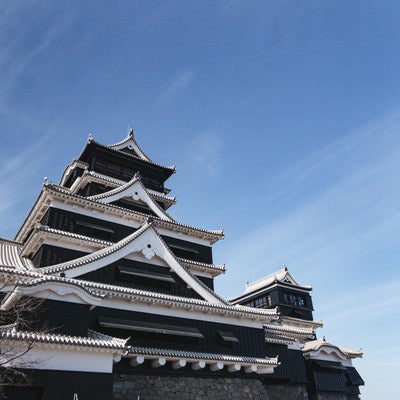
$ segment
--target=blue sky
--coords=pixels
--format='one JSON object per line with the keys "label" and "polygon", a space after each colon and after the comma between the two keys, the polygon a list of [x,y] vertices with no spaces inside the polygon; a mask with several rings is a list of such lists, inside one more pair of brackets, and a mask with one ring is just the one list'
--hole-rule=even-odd
{"label": "blue sky", "polygon": [[12,238],[40,189],[44,175],[57,183],[67,163],[80,153],[89,133],[105,145],[121,140],[131,125],[142,148],[155,162],[177,165],[178,172],[167,182],[179,201],[170,211],[177,220],[205,228],[225,228],[226,238],[215,246],[215,263],[226,263],[228,274],[217,279],[217,291],[226,297],[242,292],[245,282],[257,279],[286,265],[300,284],[312,284],[316,319],[326,322],[319,335],[338,345],[364,349],[365,357],[355,363],[367,383],[362,389],[363,399],[397,399],[399,374],[400,300],[399,247],[400,89],[400,2],[394,1],[184,1],[83,1],[3,1],[0,8],[0,236]]}

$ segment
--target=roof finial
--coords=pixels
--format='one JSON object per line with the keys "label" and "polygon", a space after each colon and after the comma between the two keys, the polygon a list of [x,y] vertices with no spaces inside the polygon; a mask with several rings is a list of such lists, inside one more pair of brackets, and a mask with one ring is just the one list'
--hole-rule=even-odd
{"label": "roof finial", "polygon": [[326,342],[326,339],[324,334],[323,337],[323,342]]}
{"label": "roof finial", "polygon": [[128,127],[128,136],[129,136],[133,137],[134,135],[133,128],[132,127]]}
{"label": "roof finial", "polygon": [[93,137],[91,133],[89,133],[88,138],[88,140],[89,142],[93,140]]}

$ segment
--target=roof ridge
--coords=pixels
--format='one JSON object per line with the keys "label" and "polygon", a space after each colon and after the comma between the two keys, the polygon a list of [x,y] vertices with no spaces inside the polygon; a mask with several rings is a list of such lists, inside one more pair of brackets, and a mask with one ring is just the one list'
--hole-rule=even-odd
{"label": "roof ridge", "polygon": [[87,143],[93,143],[111,151],[128,156],[135,158],[149,164],[155,165],[155,166],[170,170],[174,172],[176,172],[176,167],[174,166],[167,166],[154,162],[149,159],[149,160],[144,159],[125,152],[122,152],[99,142],[94,140],[93,137],[89,137]]}
{"label": "roof ridge", "polygon": [[[48,183],[44,185],[46,189],[52,190],[58,192],[74,197],[81,200],[92,202],[113,208],[119,210],[142,216],[146,219],[149,218],[147,214],[142,213],[122,207],[111,204],[100,203],[82,196],[75,194],[73,194],[58,185],[52,183]],[[170,221],[162,219],[154,215],[155,223],[158,224],[171,224],[179,226],[183,228],[191,229],[197,231],[217,236],[224,236],[223,230],[210,230],[196,227],[181,223],[174,220]]]}
{"label": "roof ridge", "polygon": [[[145,193],[149,199],[149,200],[156,208],[161,214],[165,216],[170,220],[175,221],[166,211],[161,208],[157,202],[152,199],[146,188],[143,184],[141,178],[140,173],[136,172],[132,178],[125,184],[106,192],[91,196],[85,198],[95,201],[116,195],[122,193],[132,187],[137,183],[141,186],[140,187]],[[159,219],[161,217],[158,215]],[[110,203],[105,203],[108,204]]]}

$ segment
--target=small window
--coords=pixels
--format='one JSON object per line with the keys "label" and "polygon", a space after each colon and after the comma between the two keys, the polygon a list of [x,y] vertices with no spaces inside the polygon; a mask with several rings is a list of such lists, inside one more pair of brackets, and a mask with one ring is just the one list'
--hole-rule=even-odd
{"label": "small window", "polygon": [[218,334],[223,341],[227,342],[238,343],[239,341],[239,340],[233,333],[225,331],[218,331]]}
{"label": "small window", "polygon": [[243,305],[250,307],[262,308],[266,308],[272,305],[272,302],[270,296],[267,294],[248,302]]}
{"label": "small window", "polygon": [[306,303],[305,298],[304,296],[292,294],[284,293],[283,298],[284,298],[284,302],[285,304],[289,304],[295,307],[302,307],[302,308],[306,307]]}
{"label": "small window", "polygon": [[135,270],[135,269],[123,266],[118,266],[118,269],[120,273],[127,275],[142,277],[153,279],[163,281],[174,283],[176,282],[175,280],[171,275],[154,272],[153,271],[149,271]]}
{"label": "small window", "polygon": [[100,239],[107,240],[111,240],[114,233],[114,230],[98,224],[85,221],[81,221],[77,220],[75,224],[75,231],[76,233],[88,236],[94,236]]}
{"label": "small window", "polygon": [[205,338],[198,328],[185,327],[141,321],[135,321],[103,317],[99,317],[99,322],[100,326],[108,328],[127,330],[133,331],[144,332],[151,334],[155,334],[170,335],[187,337],[200,338]]}

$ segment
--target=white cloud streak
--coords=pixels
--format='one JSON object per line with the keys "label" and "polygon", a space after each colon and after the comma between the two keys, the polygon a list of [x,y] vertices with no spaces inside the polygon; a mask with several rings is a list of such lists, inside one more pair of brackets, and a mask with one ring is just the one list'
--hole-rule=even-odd
{"label": "white cloud streak", "polygon": [[214,175],[219,173],[221,169],[220,155],[223,147],[223,142],[220,131],[209,129],[193,137],[189,144],[188,153],[191,161],[195,161],[201,169],[205,171],[209,175]]}
{"label": "white cloud streak", "polygon": [[[15,228],[15,221],[21,216],[17,214],[28,210],[21,210],[18,205],[24,201],[26,197],[30,197],[33,195],[32,190],[32,179],[36,178],[38,172],[44,165],[48,158],[48,154],[42,150],[48,148],[49,141],[54,137],[55,133],[45,133],[40,139],[36,140],[33,144],[27,143],[18,154],[9,157],[3,153],[0,168],[0,236],[3,236],[6,230],[7,234],[10,229]],[[41,182],[36,182],[38,188]],[[8,212],[13,209],[12,213]]]}
{"label": "white cloud streak", "polygon": [[170,101],[182,91],[186,89],[193,81],[195,77],[196,73],[193,69],[186,69],[176,74],[166,82],[157,95],[154,101],[155,105],[160,105],[169,101]]}
{"label": "white cloud streak", "polygon": [[[227,295],[235,295],[245,281],[258,279],[286,263],[290,271],[300,284],[313,284],[314,318],[324,320],[324,328],[317,333],[320,337],[325,334],[328,341],[341,346],[357,348],[362,347],[365,352],[363,360],[355,363],[368,386],[369,399],[378,398],[381,393],[380,385],[390,386],[400,366],[398,339],[400,328],[397,316],[400,305],[400,273],[397,265],[400,255],[399,237],[400,223],[400,180],[398,172],[400,168],[400,123],[399,112],[393,115],[374,122],[317,152],[294,166],[284,169],[281,174],[267,183],[260,192],[248,194],[250,207],[252,196],[264,196],[264,210],[258,210],[258,227],[234,241],[228,241],[224,246],[226,255],[221,256],[226,262],[229,273],[224,279],[222,290]],[[397,393],[395,389],[386,389],[388,398],[395,398]]]}
{"label": "white cloud streak", "polygon": [[[375,124],[374,134],[370,130],[357,132],[332,145],[300,164],[283,172],[272,184],[271,193],[265,197],[265,213],[260,212],[260,226],[228,247],[228,267],[240,271],[251,271],[253,280],[262,276],[271,268],[278,267],[285,262],[303,277],[314,280],[318,276],[325,274],[338,281],[340,273],[362,259],[361,253],[368,254],[372,247],[378,249],[381,243],[387,245],[396,239],[393,235],[400,226],[400,211],[398,207],[398,199],[400,195],[398,172],[400,165],[400,138],[395,132],[400,126],[398,117],[390,119],[391,124],[379,123]],[[288,198],[296,201],[295,205],[291,204],[286,215],[283,209],[282,215],[271,215],[268,210],[277,204],[289,202]],[[327,174],[329,182],[324,181]]]}
{"label": "white cloud streak", "polygon": [[[72,12],[68,13],[56,14],[47,2],[41,1],[33,1],[24,5],[24,7],[17,3],[9,2],[7,7],[3,7],[0,16],[0,37],[6,39],[0,41],[0,73],[3,75],[0,83],[0,95],[1,93],[0,110],[4,113],[8,113],[12,112],[8,104],[8,98],[20,76],[28,69],[30,65],[50,47],[61,33],[64,32],[71,22]],[[52,23],[44,28],[40,31],[45,15],[54,13],[51,17]],[[23,24],[24,18],[35,19],[36,24]],[[24,46],[31,36],[39,38],[35,41],[33,41],[29,47]],[[32,26],[35,27],[35,32],[32,31]]]}

